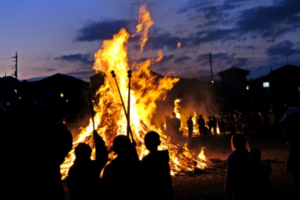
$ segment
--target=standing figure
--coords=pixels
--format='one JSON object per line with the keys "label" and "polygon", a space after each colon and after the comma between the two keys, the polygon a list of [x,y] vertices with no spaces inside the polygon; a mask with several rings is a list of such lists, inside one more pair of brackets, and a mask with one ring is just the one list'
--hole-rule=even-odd
{"label": "standing figure", "polygon": [[204,135],[205,126],[205,122],[203,118],[202,119],[202,115],[199,115],[199,118],[197,122],[199,126],[199,131],[200,135]]}
{"label": "standing figure", "polygon": [[212,117],[210,115],[209,118],[208,124],[209,128],[209,132],[211,136],[212,135],[213,121]]}
{"label": "standing figure", "polygon": [[229,199],[240,200],[245,200],[250,199],[251,191],[253,187],[253,179],[252,181],[253,173],[253,160],[251,155],[246,149],[246,145],[247,141],[244,135],[240,134],[234,134],[231,139],[231,143],[233,152],[229,156],[227,160],[227,165],[225,185],[225,190]]}
{"label": "standing figure", "polygon": [[91,160],[91,156],[92,150],[90,146],[84,143],[80,143],[75,149],[75,154],[76,158],[73,165],[70,169],[68,174],[67,181],[67,185],[70,191],[71,200],[97,199],[101,198],[101,190],[100,173],[103,168],[108,160],[108,152],[105,146],[105,143],[102,138],[98,135],[97,131],[93,131],[93,135],[96,151],[96,160]]}
{"label": "standing figure", "polygon": [[170,119],[170,123],[169,123],[171,127],[171,132],[174,139],[177,140],[179,139],[180,140],[182,136],[182,132],[180,131],[181,123],[180,118],[179,120],[176,116],[176,114],[174,111],[172,114],[172,118]]}
{"label": "standing figure", "polygon": [[194,123],[193,125],[192,117],[190,117],[187,122],[188,132],[189,138],[192,138]]}
{"label": "standing figure", "polygon": [[151,200],[155,199],[162,200],[172,200],[173,196],[172,185],[172,179],[170,173],[169,158],[169,154],[168,150],[159,151],[157,149],[161,142],[160,139],[159,134],[153,131],[151,131],[146,134],[145,138],[145,142],[146,148],[151,152],[143,158],[141,162],[142,166],[142,171],[143,171],[142,175],[144,179],[144,183],[143,187],[145,191],[144,190],[144,195],[139,199]]}
{"label": "standing figure", "polygon": [[272,174],[272,169],[270,165],[265,164],[260,161],[261,157],[261,152],[260,150],[256,148],[252,148],[250,152],[251,155],[253,159],[254,164],[253,167],[254,171],[253,182],[253,189],[254,199],[261,200],[269,199],[273,199],[272,196],[272,186],[270,178],[271,172]]}
{"label": "standing figure", "polygon": [[141,186],[140,173],[140,164],[135,147],[131,144],[130,140],[127,136],[119,135],[114,138],[113,143],[113,150],[118,156],[107,165],[104,170],[103,177],[103,192],[106,200],[107,199],[115,200],[126,199],[136,200],[140,199]]}
{"label": "standing figure", "polygon": [[225,135],[225,123],[223,118],[220,118],[219,123],[218,121],[220,132],[221,134]]}
{"label": "standing figure", "polygon": [[212,123],[214,135],[218,134],[217,133],[217,129],[216,131],[217,127],[217,120],[214,115],[213,117],[212,115]]}
{"label": "standing figure", "polygon": [[284,116],[280,121],[280,122],[288,125],[289,130],[289,134],[290,140],[289,138],[288,146],[290,151],[290,155],[287,161],[286,166],[286,170],[290,172],[294,173],[294,199],[300,199],[300,173],[299,168],[300,170],[300,164],[299,160],[300,156],[300,141],[299,137],[300,133],[300,108],[296,107],[292,107],[287,110],[286,111]]}

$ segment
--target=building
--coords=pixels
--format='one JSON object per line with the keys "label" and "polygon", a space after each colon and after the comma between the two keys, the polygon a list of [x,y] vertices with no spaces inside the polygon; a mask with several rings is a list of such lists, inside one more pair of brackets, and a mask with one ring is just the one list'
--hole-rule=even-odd
{"label": "building", "polygon": [[248,70],[247,70],[234,67],[227,69],[218,73],[218,75],[222,78],[221,95],[224,100],[223,107],[227,111],[231,112],[236,109],[243,109],[244,107],[244,100],[248,98],[249,94],[248,88],[249,89],[247,78],[248,75],[250,75],[250,71]]}
{"label": "building", "polygon": [[288,65],[286,65],[275,70],[271,72],[270,71],[269,78],[270,82],[269,83],[270,97],[275,101],[281,104],[286,103],[290,104],[297,105],[299,106],[300,102],[300,67],[287,64]]}

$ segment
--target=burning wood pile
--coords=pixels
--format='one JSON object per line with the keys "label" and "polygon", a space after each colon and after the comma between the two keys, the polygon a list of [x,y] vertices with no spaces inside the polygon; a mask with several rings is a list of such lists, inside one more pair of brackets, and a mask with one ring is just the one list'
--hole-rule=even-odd
{"label": "burning wood pile", "polygon": [[[94,116],[95,128],[99,134],[104,140],[109,150],[113,140],[117,135],[126,135],[127,126],[127,122],[120,96],[123,98],[125,110],[128,112],[128,107],[130,108],[130,125],[133,135],[133,137],[137,144],[136,148],[140,159],[149,153],[144,144],[144,137],[147,132],[151,130],[158,132],[161,136],[161,144],[159,150],[168,149],[170,154],[170,163],[172,175],[189,173],[194,171],[194,167],[202,169],[206,166],[203,148],[198,157],[198,155],[189,152],[187,145],[181,147],[171,142],[170,138],[163,134],[161,130],[155,126],[151,124],[151,120],[156,110],[156,101],[165,98],[167,91],[171,89],[179,80],[179,78],[171,78],[167,77],[159,78],[151,73],[148,68],[152,63],[159,62],[163,56],[162,51],[158,51],[158,57],[134,64],[130,67],[128,63],[128,50],[126,46],[130,37],[135,37],[140,35],[140,51],[142,51],[148,39],[148,33],[149,29],[154,23],[149,12],[143,4],[139,11],[138,25],[136,27],[137,33],[132,36],[123,28],[117,34],[113,35],[113,39],[104,41],[102,46],[95,54],[95,60],[93,68],[97,72],[101,72],[105,74],[105,79],[104,83],[97,92],[100,96],[99,102],[96,102],[94,106],[95,115]],[[78,144],[83,142],[88,144],[91,143],[93,124],[91,119],[89,125],[82,129],[76,140],[73,144],[73,148],[70,152],[65,161],[61,167],[61,172],[64,178],[67,176],[69,168],[75,159],[74,150]],[[130,93],[128,91],[128,83],[127,72],[130,68],[133,72],[132,73]],[[116,156],[112,151],[109,156],[112,160]],[[130,106],[126,106],[128,102],[130,98]],[[95,157],[94,146],[92,156]],[[114,71],[115,78],[110,74]],[[119,92],[117,87],[116,82],[119,84]]]}

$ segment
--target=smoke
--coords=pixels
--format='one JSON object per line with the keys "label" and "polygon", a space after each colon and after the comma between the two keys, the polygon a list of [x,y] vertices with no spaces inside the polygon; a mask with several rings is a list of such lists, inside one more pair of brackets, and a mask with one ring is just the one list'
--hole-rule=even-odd
{"label": "smoke", "polygon": [[199,115],[202,115],[205,120],[207,120],[209,116],[216,115],[220,115],[219,110],[217,104],[217,97],[214,86],[212,86],[211,82],[201,81],[194,79],[187,79],[183,78],[168,92],[165,100],[157,102],[157,111],[154,115],[152,122],[158,126],[163,122],[165,122],[165,116],[170,116],[174,110],[174,100],[179,99],[182,101],[178,104],[180,105],[179,112],[181,115],[181,123],[183,127],[187,127],[186,122],[189,117],[193,116],[196,112],[198,120]]}

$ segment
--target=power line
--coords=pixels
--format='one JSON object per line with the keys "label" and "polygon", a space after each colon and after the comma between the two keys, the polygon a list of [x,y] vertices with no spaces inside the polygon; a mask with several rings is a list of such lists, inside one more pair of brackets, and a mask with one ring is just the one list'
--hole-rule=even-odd
{"label": "power line", "polygon": [[6,60],[12,58],[10,57],[6,58],[0,58],[0,60]]}

